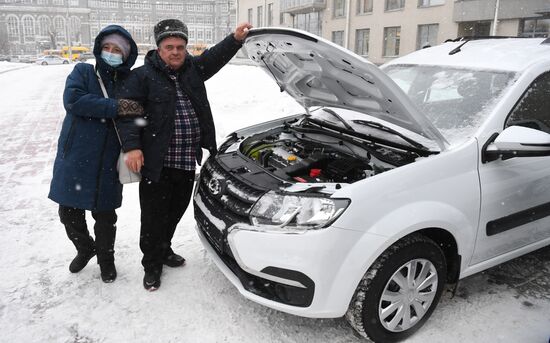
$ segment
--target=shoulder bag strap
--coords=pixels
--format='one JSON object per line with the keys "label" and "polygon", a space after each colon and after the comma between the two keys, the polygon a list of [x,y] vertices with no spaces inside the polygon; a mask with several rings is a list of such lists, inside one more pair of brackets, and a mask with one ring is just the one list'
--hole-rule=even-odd
{"label": "shoulder bag strap", "polygon": [[[105,98],[109,98],[109,97],[104,84],[98,70],[96,70],[96,74],[98,78],[99,83],[102,91]],[[120,144],[122,147],[122,142],[114,119],[112,119],[113,124],[115,129],[116,134]]]}

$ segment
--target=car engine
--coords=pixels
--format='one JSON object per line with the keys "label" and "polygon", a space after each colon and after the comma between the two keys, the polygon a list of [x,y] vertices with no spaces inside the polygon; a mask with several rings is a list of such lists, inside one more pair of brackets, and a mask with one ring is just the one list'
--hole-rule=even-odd
{"label": "car engine", "polygon": [[254,161],[266,170],[283,180],[291,182],[313,183],[320,182],[352,183],[367,178],[398,166],[413,162],[418,155],[408,152],[365,143],[354,142],[317,131],[308,130],[304,131],[296,127],[286,126],[248,137],[240,145],[240,150],[242,154]]}

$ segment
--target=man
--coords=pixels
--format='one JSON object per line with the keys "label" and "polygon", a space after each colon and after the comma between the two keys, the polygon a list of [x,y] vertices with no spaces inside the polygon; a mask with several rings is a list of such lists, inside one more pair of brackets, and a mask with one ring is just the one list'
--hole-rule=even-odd
{"label": "man", "polygon": [[139,185],[141,216],[141,226],[140,247],[143,253],[142,265],[145,271],[143,282],[144,288],[151,291],[159,288],[163,265],[174,267],[183,266],[186,260],[171,249],[171,241],[177,226],[189,203],[193,187],[196,161],[200,163],[202,159],[202,148],[209,150],[211,154],[216,154],[215,128],[204,82],[221,69],[240,49],[251,25],[247,23],[240,24],[233,33],[216,45],[195,58],[187,54],[188,32],[187,26],[176,18],[160,21],[153,29],[158,50],[149,51],[142,67],[135,69],[127,80],[125,89],[119,97],[136,100],[145,108],[145,126],[141,127],[135,121],[122,119],[119,124],[123,148],[127,155],[127,166],[134,171],[141,171],[143,178]]}

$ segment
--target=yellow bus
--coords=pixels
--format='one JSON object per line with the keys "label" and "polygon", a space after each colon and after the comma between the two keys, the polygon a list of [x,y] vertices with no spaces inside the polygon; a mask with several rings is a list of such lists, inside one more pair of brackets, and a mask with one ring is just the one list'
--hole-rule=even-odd
{"label": "yellow bus", "polygon": [[86,47],[78,46],[72,46],[71,49],[72,55],[70,58],[69,53],[69,48],[68,46],[64,46],[61,50],[61,56],[65,58],[69,58],[73,61],[75,61],[79,59],[80,58],[80,54],[85,53],[89,53],[90,49]]}
{"label": "yellow bus", "polygon": [[48,50],[44,50],[43,53],[45,55],[55,55],[61,57],[62,55],[62,50],[50,49],[46,49]]}

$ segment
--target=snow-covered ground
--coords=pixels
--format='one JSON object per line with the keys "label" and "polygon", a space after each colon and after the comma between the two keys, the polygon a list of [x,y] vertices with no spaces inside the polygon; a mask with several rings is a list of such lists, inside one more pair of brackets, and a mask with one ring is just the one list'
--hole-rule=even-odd
{"label": "snow-covered ground", "polygon": [[[109,285],[100,281],[98,264],[92,262],[79,274],[70,274],[67,266],[76,253],[58,219],[56,204],[46,198],[60,125],[64,115],[61,99],[65,78],[74,66],[39,66],[2,63],[0,67],[0,125],[2,134],[0,141],[0,260],[0,342],[321,342],[363,342],[342,319],[311,319],[297,317],[266,308],[243,298],[214,265],[200,243],[194,229],[192,207],[188,210],[179,226],[173,241],[175,251],[185,256],[189,263],[183,268],[165,269],[160,290],[152,293],[143,290],[139,245],[139,204],[136,184],[125,186],[123,207],[117,211],[119,216],[116,249],[117,280]],[[407,342],[548,342],[550,335],[550,248],[546,248],[463,280],[455,297],[445,294],[430,321]],[[250,66],[229,65],[207,83],[216,123],[219,141],[232,130],[255,123],[298,112],[300,107],[287,96],[262,71]]]}

